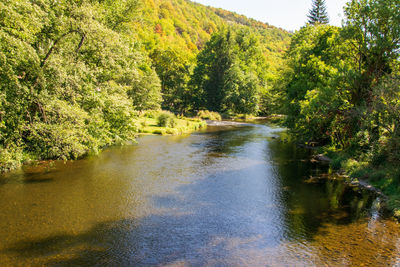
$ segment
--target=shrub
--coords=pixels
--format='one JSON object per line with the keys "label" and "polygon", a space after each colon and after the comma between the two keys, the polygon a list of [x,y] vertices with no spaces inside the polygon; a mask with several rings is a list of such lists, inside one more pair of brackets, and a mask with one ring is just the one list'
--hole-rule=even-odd
{"label": "shrub", "polygon": [[178,123],[177,119],[176,119],[172,117],[171,119],[170,117],[169,123],[169,127],[174,128],[178,125]]}
{"label": "shrub", "polygon": [[157,129],[153,131],[153,134],[158,134],[165,135],[166,134],[166,130],[164,129]]}
{"label": "shrub", "polygon": [[149,118],[153,118],[154,119],[158,117],[160,112],[156,110],[148,110],[144,112],[143,117]]}
{"label": "shrub", "polygon": [[[162,127],[166,127],[170,126],[171,120],[175,120],[175,116],[172,113],[168,112],[164,112],[160,114],[159,115],[157,118],[157,126]],[[175,124],[177,122],[173,122],[174,125]]]}
{"label": "shrub", "polygon": [[24,155],[21,149],[4,149],[4,148],[0,146],[0,172],[3,172],[11,170],[17,168],[25,159]]}
{"label": "shrub", "polygon": [[86,154],[89,150],[87,144],[90,139],[86,131],[80,128],[76,128],[72,125],[67,125],[63,124],[57,125],[51,125],[43,123],[35,123],[32,127],[27,138],[27,142],[29,145],[30,151],[37,155],[42,159],[60,159],[64,160],[71,159],[76,159]]}
{"label": "shrub", "polygon": [[206,110],[202,110],[197,113],[197,117],[201,119],[210,120],[216,120],[221,121],[222,119],[221,115],[217,112],[213,112]]}
{"label": "shrub", "polygon": [[173,129],[169,128],[166,130],[166,134],[177,135],[181,132],[177,129]]}

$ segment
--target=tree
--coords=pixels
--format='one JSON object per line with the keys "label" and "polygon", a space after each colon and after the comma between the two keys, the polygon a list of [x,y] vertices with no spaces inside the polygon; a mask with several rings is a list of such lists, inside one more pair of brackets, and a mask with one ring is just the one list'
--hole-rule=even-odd
{"label": "tree", "polygon": [[97,151],[105,146],[135,138],[137,113],[134,109],[159,108],[161,100],[160,82],[147,57],[136,44],[129,22],[137,12],[137,0],[97,1],[60,1],[56,4],[49,0],[38,1],[23,0],[21,1],[0,1],[0,156],[10,160],[0,160],[0,169],[7,168],[12,160],[21,161],[27,154],[34,159],[65,159],[78,158],[91,151]]}
{"label": "tree", "polygon": [[163,99],[162,108],[167,110],[179,112],[183,113],[190,108],[189,97],[190,92],[187,85],[190,79],[190,72],[192,64],[192,58],[187,55],[188,51],[180,51],[180,49],[172,47],[169,47],[165,49],[157,48],[150,54],[156,71],[161,81],[161,88]]}
{"label": "tree", "polygon": [[194,97],[195,104],[198,109],[203,109],[205,108],[212,111],[222,111],[222,102],[224,98],[224,82],[227,72],[231,68],[235,56],[233,49],[234,43],[231,29],[227,30],[224,30],[213,35],[210,41],[206,43],[205,47],[199,54],[197,58],[197,64],[192,77],[192,83],[195,88],[196,93]]}
{"label": "tree", "polygon": [[346,19],[343,34],[351,43],[353,54],[349,54],[357,60],[357,71],[354,77],[352,102],[358,106],[371,103],[371,88],[375,85],[379,83],[381,78],[395,70],[395,62],[399,61],[400,39],[400,2],[391,0],[351,0],[345,8]]}
{"label": "tree", "polygon": [[204,49],[197,57],[197,64],[192,77],[192,83],[195,89],[195,101],[199,110],[205,108],[213,111],[233,113],[252,114],[257,113],[259,106],[259,101],[261,89],[266,85],[264,74],[267,67],[257,37],[249,31],[243,30],[239,30],[227,29],[213,35],[211,39],[206,45]]}
{"label": "tree", "polygon": [[327,13],[326,8],[325,0],[313,0],[312,7],[309,12],[308,17],[309,18],[308,22],[313,25],[318,24],[328,24],[329,22],[329,18]]}
{"label": "tree", "polygon": [[286,101],[287,123],[289,127],[295,130],[299,137],[306,141],[311,140],[323,143],[329,142],[331,138],[341,139],[345,133],[346,127],[336,127],[333,131],[333,122],[342,125],[346,115],[343,109],[347,108],[346,104],[349,98],[346,82],[344,74],[349,72],[349,67],[351,70],[351,61],[347,58],[350,48],[348,44],[340,38],[340,28],[327,25],[322,25],[310,26],[304,27],[293,36],[292,43],[287,54],[288,61],[290,69],[286,75]]}
{"label": "tree", "polygon": [[311,140],[334,144],[343,148],[356,145],[363,151],[371,147],[377,148],[382,144],[387,142],[382,139],[390,135],[390,140],[397,138],[398,126],[396,122],[398,92],[391,88],[398,86],[400,37],[400,2],[391,0],[352,0],[345,6],[345,13],[346,17],[343,29],[320,24],[304,27],[294,35],[290,48],[287,54],[290,70],[286,75],[287,80],[286,91],[287,124],[305,140]]}
{"label": "tree", "polygon": [[160,79],[158,77],[156,71],[147,67],[142,67],[141,73],[138,76],[138,81],[132,84],[132,88],[128,92],[128,94],[132,100],[134,109],[141,111],[150,109],[155,110],[160,109],[162,100],[161,93]]}

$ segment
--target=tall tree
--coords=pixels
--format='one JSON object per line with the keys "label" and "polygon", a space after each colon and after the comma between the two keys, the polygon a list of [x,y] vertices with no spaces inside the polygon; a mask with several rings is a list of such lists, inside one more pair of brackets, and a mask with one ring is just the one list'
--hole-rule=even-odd
{"label": "tall tree", "polygon": [[309,12],[308,18],[309,18],[308,22],[311,24],[315,25],[316,24],[328,24],[329,22],[329,18],[326,9],[326,5],[325,0],[313,0],[312,7]]}
{"label": "tall tree", "polygon": [[357,72],[354,80],[353,93],[353,102],[358,105],[365,103],[368,104],[371,100],[371,89],[374,85],[379,84],[380,79],[398,69],[397,63],[400,58],[400,1],[386,0],[352,0],[346,6],[344,11],[346,16],[345,25],[343,29],[343,35],[351,41],[353,56],[357,61]]}
{"label": "tall tree", "polygon": [[183,51],[177,47],[171,46],[165,49],[163,48],[157,48],[149,55],[152,58],[155,69],[161,81],[161,87],[163,98],[162,108],[167,110],[184,113],[189,108],[190,104],[188,100],[189,98],[189,89],[187,85],[190,79],[190,72],[193,61],[188,51]]}
{"label": "tall tree", "polygon": [[197,56],[197,64],[192,77],[192,83],[194,89],[193,99],[195,103],[195,107],[200,109],[206,108],[212,111],[220,111],[230,113],[257,114],[259,107],[259,99],[261,91],[266,85],[264,73],[267,68],[257,37],[249,31],[228,29],[214,34],[210,41],[206,43],[204,50]]}

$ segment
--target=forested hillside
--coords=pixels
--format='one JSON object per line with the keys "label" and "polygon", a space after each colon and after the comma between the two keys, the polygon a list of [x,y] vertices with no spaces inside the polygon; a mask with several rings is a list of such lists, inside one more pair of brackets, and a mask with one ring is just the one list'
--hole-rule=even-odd
{"label": "forested hillside", "polygon": [[[223,88],[228,81],[234,91],[222,91],[224,100],[239,94],[239,84],[247,84],[250,92],[248,99],[256,100],[256,107],[248,110],[255,112],[266,109],[263,104],[282,61],[282,56],[290,37],[287,32],[233,13],[207,7],[184,0],[105,0],[101,1],[77,0],[2,0],[0,4],[0,164],[2,170],[13,168],[30,159],[66,159],[77,158],[112,144],[133,140],[140,127],[138,117],[143,110],[164,108],[176,112],[194,112],[209,105],[205,102],[195,102],[193,96],[207,97],[195,92],[199,88],[193,75],[197,62],[197,56],[214,34],[221,32],[231,32],[234,37],[235,48],[226,53],[227,67],[221,77]],[[256,61],[249,62],[244,59],[246,46],[257,45],[249,57]],[[224,106],[224,112],[238,110]],[[257,67],[246,68],[246,64],[253,66],[258,63],[263,63]]]}
{"label": "forested hillside", "polygon": [[[145,50],[149,53],[157,73],[161,80],[162,91],[164,96],[163,109],[170,109],[174,111],[183,112],[193,109],[200,109],[205,107],[194,106],[192,96],[198,94],[193,89],[193,84],[189,85],[192,72],[196,65],[196,55],[202,50],[213,35],[225,28],[230,28],[234,31],[245,30],[248,35],[254,35],[259,43],[261,51],[265,59],[264,67],[265,83],[265,89],[271,89],[272,85],[278,74],[278,70],[282,65],[284,52],[290,41],[290,34],[283,30],[225,10],[208,7],[186,0],[143,0],[143,5],[141,9],[141,19],[135,20],[135,35],[143,44]],[[259,110],[269,109],[260,105]]]}

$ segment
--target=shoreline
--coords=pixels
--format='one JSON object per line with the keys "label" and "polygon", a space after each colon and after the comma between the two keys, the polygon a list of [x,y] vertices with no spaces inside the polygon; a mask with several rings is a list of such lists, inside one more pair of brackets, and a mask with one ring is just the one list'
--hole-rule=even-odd
{"label": "shoreline", "polygon": [[[387,214],[390,213],[389,217],[391,217],[400,223],[400,215],[396,214],[396,207],[390,207],[388,204],[391,198],[390,195],[385,194],[381,189],[373,185],[366,179],[358,177],[351,177],[345,169],[341,168],[341,169],[335,171],[332,175],[336,175],[343,178],[343,182],[352,187],[354,187],[360,190],[364,190],[381,198],[383,204],[379,211]],[[329,157],[325,155],[321,154],[316,155],[312,156],[311,161],[319,162],[321,164],[328,164],[331,171],[332,169],[332,162],[333,160]],[[313,147],[309,147],[298,145],[300,147],[314,151],[318,148]]]}
{"label": "shoreline", "polygon": [[125,140],[119,143],[114,143],[101,148],[97,151],[86,151],[86,153],[75,159],[69,158],[64,160],[62,159],[39,159],[34,156],[24,152],[25,159],[15,160],[8,166],[0,166],[0,174],[6,174],[23,168],[27,166],[36,166],[50,164],[56,161],[62,161],[66,162],[70,161],[74,161],[87,158],[100,153],[109,147],[117,145],[120,146],[135,143],[137,137],[148,135],[163,135],[167,136],[191,134],[192,133],[208,127],[206,121],[196,118],[185,118],[187,117],[174,118],[175,123],[174,127],[170,127],[171,125],[163,126],[158,126],[156,118],[139,117],[137,121],[138,125],[138,129],[135,135],[135,140]]}

